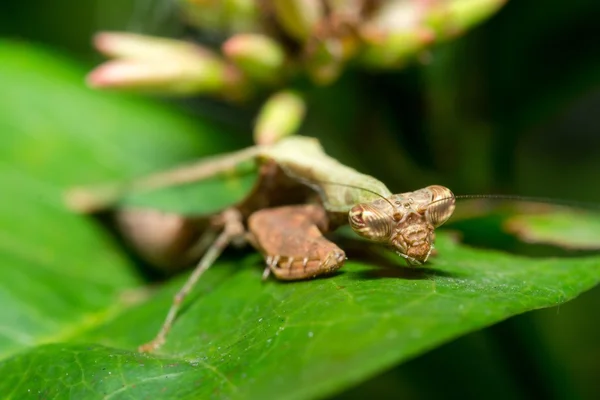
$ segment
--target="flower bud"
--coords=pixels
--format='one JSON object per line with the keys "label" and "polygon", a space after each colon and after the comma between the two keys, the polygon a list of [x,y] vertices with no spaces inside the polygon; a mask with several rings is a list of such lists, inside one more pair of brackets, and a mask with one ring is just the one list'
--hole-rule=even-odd
{"label": "flower bud", "polygon": [[416,2],[401,0],[391,0],[383,5],[360,29],[360,33],[367,46],[360,60],[367,65],[386,68],[395,67],[400,65],[423,50],[434,41],[440,41],[450,38],[485,19],[495,12],[507,0],[450,0],[439,2]]}
{"label": "flower bud", "polygon": [[313,82],[320,85],[326,85],[336,80],[342,72],[345,59],[341,42],[335,38],[314,42],[308,58],[305,62],[306,69]]}
{"label": "flower bud", "polygon": [[100,88],[126,89],[168,95],[217,94],[224,97],[236,99],[244,97],[249,88],[242,74],[234,67],[229,65],[212,52],[197,45],[177,40],[155,38],[139,35],[113,33],[97,35],[96,44],[101,51],[117,58],[101,65],[92,71],[87,78],[88,84],[93,87]]}
{"label": "flower bud", "polygon": [[285,53],[282,47],[273,39],[267,36],[259,34],[238,34],[226,41],[223,45],[223,53],[242,71],[250,78],[259,82],[268,83],[273,83],[280,80],[285,61]]}
{"label": "flower bud", "polygon": [[95,48],[105,55],[111,58],[153,59],[171,56],[175,54],[183,55],[196,52],[197,46],[191,43],[183,41],[137,34],[122,32],[100,32],[94,36],[93,42]]}
{"label": "flower bud", "polygon": [[454,0],[432,7],[424,18],[426,25],[433,29],[437,32],[441,39],[446,39],[451,38],[463,32],[486,19],[497,11],[507,0]]}
{"label": "flower bud", "polygon": [[323,18],[324,14],[323,4],[321,0],[273,0],[273,4],[278,22],[289,35],[298,40],[303,42],[312,35],[317,24]]}
{"label": "flower bud", "polygon": [[255,124],[254,137],[256,143],[262,145],[275,143],[282,138],[295,133],[298,129],[304,117],[306,105],[303,99],[298,93],[291,91],[284,91],[275,94],[269,98],[260,111]]}
{"label": "flower bud", "polygon": [[425,48],[433,41],[435,37],[432,31],[424,28],[420,30],[390,33],[382,35],[375,39],[368,45],[360,56],[360,61],[367,66],[379,68],[390,68],[399,67],[409,59]]}

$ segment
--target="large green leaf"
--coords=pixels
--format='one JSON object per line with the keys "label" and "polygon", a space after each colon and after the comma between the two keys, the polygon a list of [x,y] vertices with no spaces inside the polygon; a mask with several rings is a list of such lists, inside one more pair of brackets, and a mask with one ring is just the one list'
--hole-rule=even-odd
{"label": "large green leaf", "polygon": [[[0,46],[0,77],[2,89],[0,108],[0,185],[3,194],[0,198],[0,245],[3,267],[0,272],[3,289],[0,294],[3,307],[0,332],[0,354],[6,354],[41,341],[54,340],[107,318],[116,308],[115,298],[123,288],[133,287],[141,283],[135,268],[122,254],[112,239],[93,221],[77,217],[64,207],[62,197],[67,187],[76,184],[126,179],[157,168],[157,164],[164,167],[194,158],[198,155],[227,150],[232,141],[223,130],[209,124],[182,117],[164,108],[138,99],[101,95],[85,88],[83,84],[84,71],[41,51],[34,51],[28,46],[2,42]],[[196,199],[196,203],[215,206],[232,194],[228,201],[235,201],[240,196],[236,185],[211,185],[212,190]]]}
{"label": "large green leaf", "polygon": [[550,244],[567,248],[589,250],[596,250],[600,248],[600,240],[597,234],[600,230],[600,222],[597,213],[588,212],[581,210],[575,211],[570,209],[558,207],[554,207],[551,212],[532,214],[523,214],[517,215],[509,219],[505,225],[507,230],[516,234],[525,241],[533,243],[543,243]]}
{"label": "large green leaf", "polygon": [[204,276],[174,326],[168,342],[157,355],[139,355],[134,348],[152,337],[159,327],[172,298],[186,276],[178,277],[164,285],[151,298],[132,301],[131,290],[144,286],[130,260],[123,255],[113,239],[90,219],[69,213],[62,204],[61,192],[71,184],[124,178],[224,148],[222,131],[206,123],[195,122],[147,102],[89,92],[80,85],[82,74],[66,63],[23,45],[3,43],[0,47],[0,77],[4,95],[0,111],[0,186],[2,190],[0,213],[0,353],[0,392],[4,398],[42,397],[47,398],[213,398],[227,397],[308,398],[325,396],[461,335],[529,310],[561,304],[593,286],[600,280],[600,257],[556,258],[529,258],[496,251],[476,249],[454,242],[451,235],[440,233],[437,246],[439,254],[426,269],[409,269],[396,257],[382,252],[349,260],[340,274],[330,278],[295,283],[261,282],[261,258],[256,254],[229,254]]}

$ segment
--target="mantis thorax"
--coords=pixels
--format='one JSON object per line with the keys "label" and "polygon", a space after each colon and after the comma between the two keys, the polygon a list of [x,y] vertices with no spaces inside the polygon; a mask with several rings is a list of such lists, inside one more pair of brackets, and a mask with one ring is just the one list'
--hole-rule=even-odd
{"label": "mantis thorax", "polygon": [[413,265],[419,265],[426,262],[433,248],[434,236],[434,230],[449,219],[455,209],[455,195],[447,188],[436,184],[416,191],[393,195],[370,202],[357,204],[350,211],[348,216],[350,225],[355,232],[366,239],[388,245]]}

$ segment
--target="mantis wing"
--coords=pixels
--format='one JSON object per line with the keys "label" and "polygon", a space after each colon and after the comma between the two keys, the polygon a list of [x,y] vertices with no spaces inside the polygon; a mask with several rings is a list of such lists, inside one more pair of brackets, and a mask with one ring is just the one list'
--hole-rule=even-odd
{"label": "mantis wing", "polygon": [[133,206],[150,208],[190,215],[204,215],[216,212],[241,201],[249,192],[257,177],[257,164],[260,159],[269,159],[275,161],[282,170],[291,177],[310,186],[319,193],[326,208],[334,212],[346,212],[356,204],[390,196],[391,192],[383,183],[342,164],[325,153],[317,139],[299,136],[291,136],[269,146],[254,146],[240,151],[205,159],[191,165],[152,175],[131,182],[79,189],[69,192],[67,200],[73,209],[84,212],[94,212],[117,206]]}

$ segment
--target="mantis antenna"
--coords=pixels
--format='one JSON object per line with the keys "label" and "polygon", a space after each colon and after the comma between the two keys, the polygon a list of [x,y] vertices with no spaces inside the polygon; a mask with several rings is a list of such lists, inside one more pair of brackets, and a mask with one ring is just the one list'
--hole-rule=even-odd
{"label": "mantis antenna", "polygon": [[[293,178],[316,190],[318,192],[322,192],[323,190],[314,184],[324,184],[352,188],[365,191],[374,195],[382,199],[388,203],[393,210],[395,208],[394,204],[391,202],[384,196],[377,192],[370,189],[355,185],[330,181],[312,179],[301,177],[284,170],[288,175],[293,176]],[[391,217],[387,212],[385,213]]]}
{"label": "mantis antenna", "polygon": [[[557,199],[546,197],[525,196],[517,195],[511,195],[493,194],[489,195],[483,194],[472,194],[470,195],[455,195],[454,199],[458,200],[481,199],[511,200],[523,202],[530,202],[577,207],[583,209],[600,210],[600,205],[595,203],[585,202],[573,200]],[[429,205],[431,205],[452,199],[448,197],[431,202]]]}

